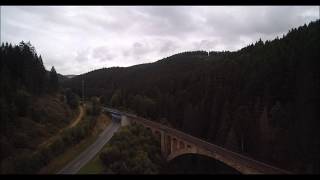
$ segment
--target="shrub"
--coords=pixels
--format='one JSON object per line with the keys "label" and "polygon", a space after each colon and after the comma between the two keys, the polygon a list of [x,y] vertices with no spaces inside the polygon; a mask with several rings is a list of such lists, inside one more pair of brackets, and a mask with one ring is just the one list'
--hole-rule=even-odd
{"label": "shrub", "polygon": [[108,145],[100,155],[100,158],[104,165],[108,173],[133,174],[154,174],[160,171],[164,164],[163,165],[164,160],[161,155],[160,143],[148,130],[143,127],[139,125],[132,125],[124,127],[118,132],[114,134]]}
{"label": "shrub", "polygon": [[23,90],[18,90],[16,95],[15,98],[15,106],[17,107],[18,113],[21,116],[26,116],[30,105],[30,94]]}
{"label": "shrub", "polygon": [[79,97],[74,93],[70,90],[67,90],[66,93],[66,97],[67,103],[70,107],[74,109],[78,107],[79,105]]}

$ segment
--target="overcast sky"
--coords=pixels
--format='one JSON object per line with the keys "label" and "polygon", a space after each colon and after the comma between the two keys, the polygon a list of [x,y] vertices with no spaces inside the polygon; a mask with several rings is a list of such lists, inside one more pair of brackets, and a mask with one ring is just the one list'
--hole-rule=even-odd
{"label": "overcast sky", "polygon": [[179,52],[194,50],[218,51],[225,50],[235,51],[260,39],[265,40],[271,40],[278,36],[280,37],[290,29],[310,22],[319,18],[319,6],[280,6],[276,7],[268,6],[231,6],[227,7],[221,6],[133,6],[126,7],[108,6],[80,6],[76,7],[72,6],[1,6],[1,42],[9,42],[16,44],[23,40],[31,42],[42,57],[48,71],[53,65],[60,74],[79,74],[103,67],[120,66],[129,66],[148,62],[152,62]]}

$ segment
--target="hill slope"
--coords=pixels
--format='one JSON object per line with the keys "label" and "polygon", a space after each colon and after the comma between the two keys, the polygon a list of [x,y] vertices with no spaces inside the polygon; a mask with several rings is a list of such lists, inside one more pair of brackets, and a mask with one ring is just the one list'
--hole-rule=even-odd
{"label": "hill slope", "polygon": [[[36,54],[33,46],[29,43],[22,42],[18,45],[2,44],[0,54],[1,58],[0,65],[0,88],[1,92],[0,97],[0,104],[1,126],[0,137],[1,157],[0,155],[1,174],[10,173],[36,173],[33,171],[35,166],[43,167],[43,162],[39,163],[41,158],[31,160],[31,155],[39,150],[39,145],[58,132],[62,128],[68,125],[70,121],[76,112],[70,108],[64,94],[59,91],[58,75],[53,68],[48,72],[43,65],[42,58]],[[41,154],[43,159],[48,158]]]}
{"label": "hill slope", "polygon": [[80,94],[81,90],[81,80],[85,79],[85,92],[87,96],[101,96],[103,101],[108,105],[133,111],[138,114],[155,120],[164,122],[191,134],[228,148],[268,162],[283,168],[298,172],[320,172],[319,161],[320,163],[319,125],[320,118],[318,109],[320,101],[320,67],[319,62],[320,20],[291,30],[283,38],[265,42],[259,41],[240,50],[233,52],[210,52],[210,54],[201,51],[181,53],[165,58],[154,63],[144,64],[124,68],[116,67],[96,70],[65,81],[64,86],[72,88]]}

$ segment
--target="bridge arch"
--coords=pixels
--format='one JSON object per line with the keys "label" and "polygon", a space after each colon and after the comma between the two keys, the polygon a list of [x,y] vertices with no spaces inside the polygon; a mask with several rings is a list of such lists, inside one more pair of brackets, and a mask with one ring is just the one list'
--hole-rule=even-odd
{"label": "bridge arch", "polygon": [[168,166],[173,168],[177,170],[176,168],[181,169],[177,171],[181,171],[193,174],[194,173],[198,173],[202,174],[203,173],[208,174],[206,173],[221,174],[242,174],[244,173],[235,168],[229,165],[224,162],[203,153],[191,152],[187,150],[184,150],[179,153],[174,154],[177,156],[175,156],[172,154],[167,157]]}
{"label": "bridge arch", "polygon": [[222,164],[223,164],[231,169],[235,170],[234,171],[242,174],[244,170],[243,167],[238,166],[232,163],[227,163],[229,162],[225,161],[217,154],[196,148],[195,148],[190,145],[188,145],[192,147],[191,148],[185,147],[187,148],[179,149],[170,153],[166,158],[167,162],[170,162],[179,157],[186,155],[198,155],[210,158],[213,160],[220,162]]}
{"label": "bridge arch", "polygon": [[244,174],[262,174],[260,173],[268,174],[290,174],[290,172],[269,165],[264,163],[231,151],[211,143],[207,142],[175,129],[166,126],[162,124],[151,121],[146,119],[140,118],[134,115],[126,114],[121,114],[119,111],[113,110],[109,108],[105,108],[105,110],[113,114],[117,115],[121,115],[121,126],[124,126],[132,124],[139,124],[151,130],[153,134],[157,136],[161,143],[161,150],[162,154],[166,157],[167,161],[170,161],[177,157],[187,154],[195,154],[210,157],[230,167],[231,167]]}
{"label": "bridge arch", "polygon": [[[172,153],[170,153],[166,159],[168,161],[170,161],[176,158],[177,157],[187,154],[199,154],[195,151],[191,151],[193,150],[189,148],[183,148],[185,149],[180,149]],[[207,155],[205,154],[200,154],[203,155]]]}

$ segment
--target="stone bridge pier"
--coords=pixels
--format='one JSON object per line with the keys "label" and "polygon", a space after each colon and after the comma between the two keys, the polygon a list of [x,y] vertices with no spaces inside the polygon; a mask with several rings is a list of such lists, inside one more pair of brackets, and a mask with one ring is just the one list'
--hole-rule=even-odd
{"label": "stone bridge pier", "polygon": [[161,143],[161,151],[163,156],[167,158],[168,162],[169,161],[174,158],[174,155],[178,153],[176,152],[183,151],[192,151],[196,152],[196,146],[193,145],[175,136],[173,136],[165,131],[164,130],[160,130],[158,127],[154,127],[150,125],[146,125],[145,123],[138,121],[135,120],[124,115],[122,115],[121,120],[121,126],[125,126],[129,125],[133,123],[135,124],[139,124],[143,126],[152,132],[152,133]]}
{"label": "stone bridge pier", "polygon": [[158,126],[155,126],[151,124],[145,124],[147,123],[140,120],[137,120],[123,116],[122,119],[121,125],[129,125],[133,123],[135,124],[139,124],[143,126],[147,129],[152,132],[152,133],[161,143],[161,152],[163,156],[168,160],[166,161],[170,161],[176,157],[185,154],[201,154],[209,156],[211,156],[211,154],[206,151],[205,150],[198,147],[197,145],[190,142],[173,134],[172,132],[168,132],[166,129],[162,129]]}
{"label": "stone bridge pier", "polygon": [[169,161],[182,154],[191,153],[197,153],[197,147],[194,145],[179,138],[179,137],[171,135],[168,133],[154,129],[150,128],[150,129],[154,135],[158,137],[161,141],[161,151],[163,156]]}

